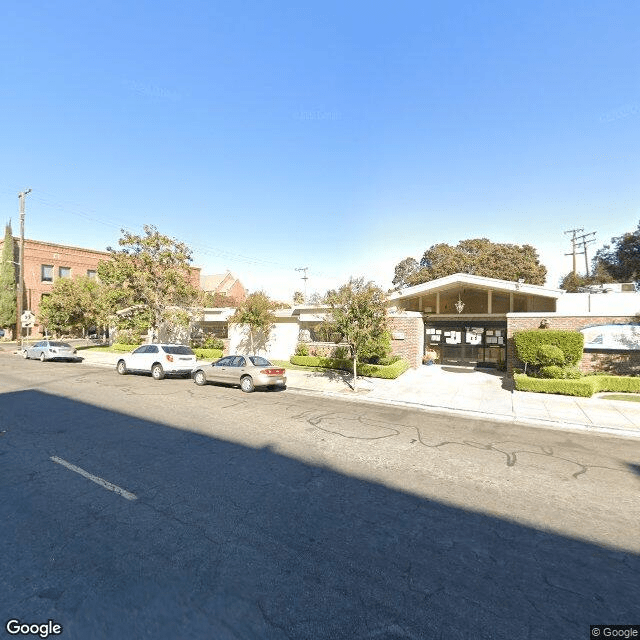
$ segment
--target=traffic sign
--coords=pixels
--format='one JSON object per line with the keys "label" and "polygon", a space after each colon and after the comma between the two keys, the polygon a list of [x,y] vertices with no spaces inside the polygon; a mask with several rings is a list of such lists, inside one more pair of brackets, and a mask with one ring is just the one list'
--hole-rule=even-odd
{"label": "traffic sign", "polygon": [[21,323],[22,327],[27,328],[32,328],[35,323],[35,317],[33,313],[29,310],[25,310],[21,316]]}

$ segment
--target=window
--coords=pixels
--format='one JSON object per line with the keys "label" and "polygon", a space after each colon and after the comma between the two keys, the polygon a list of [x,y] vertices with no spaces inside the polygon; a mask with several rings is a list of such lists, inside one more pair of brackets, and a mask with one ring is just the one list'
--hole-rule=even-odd
{"label": "window", "polygon": [[164,346],[162,347],[165,352],[169,354],[178,355],[195,355],[193,351],[187,346],[178,345],[176,346]]}
{"label": "window", "polygon": [[71,268],[69,267],[59,267],[59,277],[62,278],[67,278],[71,277]]}
{"label": "window", "polygon": [[42,282],[53,282],[53,265],[41,265],[41,278]]}
{"label": "window", "polygon": [[97,271],[92,269],[88,269],[87,272],[87,277],[91,279],[95,279],[97,276]]}

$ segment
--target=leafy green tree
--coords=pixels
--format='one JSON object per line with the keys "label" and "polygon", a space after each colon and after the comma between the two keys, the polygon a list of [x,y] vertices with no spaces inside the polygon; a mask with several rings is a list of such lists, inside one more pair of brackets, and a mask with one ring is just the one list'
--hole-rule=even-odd
{"label": "leafy green tree", "polygon": [[17,309],[16,304],[16,272],[14,262],[14,248],[13,237],[10,222],[5,227],[5,233],[0,266],[0,327],[11,327],[15,326]]}
{"label": "leafy green tree", "polygon": [[295,291],[293,295],[293,303],[296,304],[304,304],[305,301],[303,293],[299,291]]}
{"label": "leafy green tree", "polygon": [[407,257],[395,266],[395,274],[392,283],[398,289],[409,286],[412,281],[412,279],[419,270],[420,266],[417,260],[411,257]]}
{"label": "leafy green tree", "polygon": [[232,296],[227,296],[226,294],[219,292],[205,292],[203,295],[202,305],[209,308],[232,307],[237,307],[239,303],[238,299]]}
{"label": "leafy green tree", "polygon": [[255,353],[254,349],[258,338],[258,334],[261,334],[264,346],[275,323],[275,315],[273,312],[275,304],[263,291],[258,291],[250,294],[238,307],[228,322],[248,325],[249,329],[249,343],[250,353]]}
{"label": "leafy green tree", "polygon": [[640,280],[640,222],[637,228],[633,231],[611,239],[611,244],[606,245],[597,251],[593,261],[594,269],[601,266],[615,282],[636,282]]}
{"label": "leafy green tree", "polygon": [[590,286],[614,282],[614,280],[601,262],[594,265],[594,271],[589,277],[581,274],[574,274],[572,270],[560,280],[560,288],[572,293],[578,292]]}
{"label": "leafy green tree", "polygon": [[379,344],[390,341],[387,329],[387,318],[386,295],[384,291],[371,282],[367,282],[362,278],[357,279],[351,278],[348,283],[343,285],[337,290],[329,290],[325,297],[326,302],[330,309],[327,318],[328,325],[340,335],[342,340],[347,343],[350,348],[353,361],[353,389],[356,390],[357,382],[357,361],[367,355],[379,352]]}
{"label": "leafy green tree", "polygon": [[98,327],[107,326],[110,304],[108,297],[109,293],[101,283],[85,276],[74,278],[65,278],[56,280],[53,285],[50,294],[43,298],[38,313],[39,322],[45,326],[51,333],[85,333],[86,329],[93,326]]}
{"label": "leafy green tree", "polygon": [[[455,247],[444,243],[433,245],[424,252],[419,264],[419,269],[411,271],[414,266],[409,258],[396,265],[396,274],[399,286],[411,286],[458,273],[467,273],[480,276],[515,281],[522,279],[529,284],[544,285],[546,277],[546,267],[540,263],[536,249],[530,245],[522,245],[494,243],[485,238],[462,240]],[[406,278],[402,275],[408,272]]]}
{"label": "leafy green tree", "polygon": [[186,244],[159,233],[155,226],[145,224],[143,234],[136,235],[122,229],[122,236],[119,240],[119,250],[108,247],[112,260],[101,262],[98,267],[99,278],[112,292],[111,303],[119,308],[128,307],[134,310],[134,315],[147,321],[151,330],[157,335],[161,324],[165,322],[173,322],[183,326],[189,325],[188,315],[176,313],[176,308],[188,308],[199,300],[199,291],[192,281],[192,251]]}

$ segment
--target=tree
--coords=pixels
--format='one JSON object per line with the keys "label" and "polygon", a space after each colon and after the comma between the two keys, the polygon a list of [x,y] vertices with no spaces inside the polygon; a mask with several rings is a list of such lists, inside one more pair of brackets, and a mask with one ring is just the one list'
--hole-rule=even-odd
{"label": "tree", "polygon": [[303,293],[299,291],[295,291],[293,295],[293,303],[296,304],[304,304],[305,302],[304,295]]}
{"label": "tree", "polygon": [[244,302],[239,305],[229,322],[240,324],[245,324],[249,326],[249,348],[251,353],[254,354],[254,347],[258,333],[262,334],[265,344],[274,325],[275,321],[275,316],[273,312],[274,304],[262,290],[249,295]]}
{"label": "tree", "polygon": [[227,307],[236,307],[241,303],[238,299],[232,296],[228,296],[224,293],[220,292],[205,292],[203,295],[202,303],[204,307],[214,308]]}
{"label": "tree", "polygon": [[122,236],[119,241],[120,249],[107,248],[111,255],[111,260],[101,262],[98,267],[99,278],[113,293],[112,303],[122,308],[127,306],[136,310],[137,314],[146,318],[150,328],[156,336],[160,326],[165,321],[185,326],[189,324],[188,315],[175,310],[187,308],[196,303],[199,297],[198,289],[192,284],[191,275],[192,251],[186,244],[159,233],[155,226],[144,225],[144,234],[138,236],[122,229]]}
{"label": "tree", "polygon": [[603,247],[597,251],[593,261],[594,269],[599,265],[605,270],[614,281],[621,282],[636,282],[640,280],[640,222],[634,232],[626,233],[621,236],[611,238],[611,244]]}
{"label": "tree", "polygon": [[107,325],[110,305],[108,298],[108,292],[102,284],[93,279],[85,276],[74,278],[65,278],[56,280],[52,287],[50,294],[43,298],[38,313],[39,322],[52,332],[57,334],[62,333],[84,332],[88,327],[99,327]]}
{"label": "tree", "polygon": [[356,279],[351,278],[348,283],[343,285],[337,290],[331,290],[327,292],[325,299],[331,309],[327,318],[328,325],[350,346],[353,362],[353,389],[356,390],[357,382],[357,363],[359,358],[376,351],[376,344],[381,342],[388,341],[386,296],[384,291],[371,282],[365,282],[363,278]]}
{"label": "tree", "polygon": [[395,266],[395,275],[392,282],[396,287],[398,289],[409,286],[413,276],[416,274],[420,266],[417,260],[411,257],[407,257]]}
{"label": "tree", "polygon": [[433,245],[425,251],[420,261],[418,270],[411,272],[413,265],[408,258],[396,265],[396,276],[400,275],[399,282],[404,282],[403,286],[410,286],[459,273],[467,273],[487,277],[516,281],[521,279],[530,284],[544,285],[547,271],[539,261],[536,249],[530,245],[521,245],[494,243],[485,238],[462,240],[455,246],[442,243]]}
{"label": "tree", "polygon": [[5,233],[0,266],[0,327],[8,327],[16,325],[16,315],[17,311],[16,302],[16,272],[14,262],[14,245],[12,232],[10,222],[5,227]]}
{"label": "tree", "polygon": [[579,274],[574,274],[572,270],[562,278],[560,282],[560,288],[572,293],[578,292],[591,286],[614,282],[614,280],[601,262],[594,264],[594,271],[590,276],[586,276]]}

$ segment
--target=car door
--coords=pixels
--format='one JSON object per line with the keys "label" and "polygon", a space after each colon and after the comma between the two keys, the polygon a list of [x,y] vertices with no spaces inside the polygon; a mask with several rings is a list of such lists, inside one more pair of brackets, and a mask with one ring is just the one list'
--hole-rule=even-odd
{"label": "car door", "polygon": [[36,342],[36,343],[26,349],[28,358],[32,358],[36,357],[39,355],[39,351],[36,350],[42,345],[42,342]]}
{"label": "car door", "polygon": [[148,348],[148,345],[142,345],[134,350],[126,359],[126,365],[128,369],[135,371],[141,371],[146,370],[145,364],[147,359],[146,356]]}
{"label": "car door", "polygon": [[228,367],[229,373],[228,379],[229,383],[236,384],[240,384],[240,380],[245,370],[246,364],[246,359],[242,356],[235,356],[232,362],[230,367]]}
{"label": "car door", "polygon": [[214,363],[212,365],[207,372],[207,379],[214,382],[228,382],[230,374],[229,372],[234,356],[228,356],[220,359]]}

